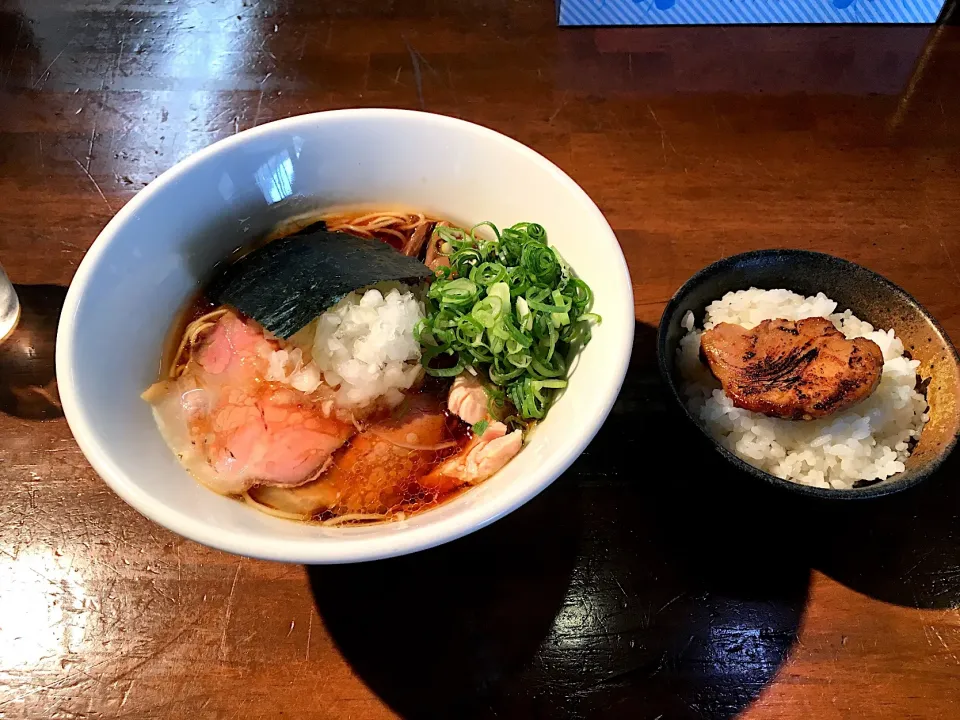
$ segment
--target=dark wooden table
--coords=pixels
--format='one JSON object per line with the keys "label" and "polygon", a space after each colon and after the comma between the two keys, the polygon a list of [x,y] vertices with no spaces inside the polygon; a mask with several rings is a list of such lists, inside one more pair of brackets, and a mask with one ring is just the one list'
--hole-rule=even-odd
{"label": "dark wooden table", "polygon": [[[0,0],[0,260],[21,292],[25,319],[0,352],[0,718],[489,718],[960,718],[960,529],[956,459],[917,491],[861,505],[819,506],[772,494],[731,472],[681,423],[655,372],[654,326],[667,298],[691,273],[719,257],[748,249],[781,246],[825,250],[867,265],[915,293],[956,339],[960,332],[960,33],[921,28],[557,30],[550,0],[343,0],[320,2],[233,0]],[[63,293],[84,253],[111,215],[164,169],[209,143],[275,118],[331,108],[377,105],[420,108],[480,122],[518,138],[559,164],[597,201],[619,235],[634,278],[638,338],[627,383],[609,422],[576,465],[530,505],[474,536],[416,556],[360,566],[307,568],[240,559],[194,545],[145,520],[106,489],[80,454],[57,407],[51,341]]]}

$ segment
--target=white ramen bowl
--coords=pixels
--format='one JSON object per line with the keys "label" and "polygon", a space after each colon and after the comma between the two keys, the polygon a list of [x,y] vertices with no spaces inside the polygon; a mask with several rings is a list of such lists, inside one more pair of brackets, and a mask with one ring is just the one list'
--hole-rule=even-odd
{"label": "white ramen bowl", "polygon": [[[270,123],[225,139],[175,165],[130,201],[102,231],[79,267],[66,298],[57,341],[57,375],[65,415],[84,455],[110,487],[138,511],[166,528],[205,545],[246,556],[297,563],[343,563],[397,556],[439,545],[486,526],[527,502],[555,480],[585,448],[607,417],[622,384],[631,351],[634,326],[632,285],[617,239],[597,207],[571,178],[536,152],[492,130],[452,118],[410,111],[366,109],[315,113]],[[293,215],[344,205],[413,208],[466,224],[489,220],[503,227],[521,221],[535,221],[546,227],[550,241],[595,292],[595,310],[604,320],[573,366],[569,386],[519,455],[494,477],[438,507],[403,521],[362,527],[333,528],[278,519],[206,489],[185,472],[163,440],[141,392],[157,378],[162,347],[176,315],[209,276],[213,267],[237,248]]]}

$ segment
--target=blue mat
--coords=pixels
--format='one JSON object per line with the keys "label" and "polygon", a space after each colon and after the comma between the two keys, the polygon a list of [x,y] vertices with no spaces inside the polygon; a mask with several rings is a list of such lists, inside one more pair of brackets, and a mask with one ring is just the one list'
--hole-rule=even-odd
{"label": "blue mat", "polygon": [[564,26],[768,24],[848,24],[853,23],[892,24],[922,24],[935,22],[945,0],[559,0],[559,25]]}

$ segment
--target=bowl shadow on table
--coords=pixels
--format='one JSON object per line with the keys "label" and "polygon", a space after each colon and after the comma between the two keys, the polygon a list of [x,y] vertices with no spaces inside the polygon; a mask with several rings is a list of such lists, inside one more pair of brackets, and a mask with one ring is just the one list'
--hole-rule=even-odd
{"label": "bowl shadow on table", "polygon": [[374,692],[403,717],[730,718],[742,711],[774,677],[795,640],[809,585],[809,563],[781,540],[785,510],[783,496],[745,481],[685,423],[656,376],[655,328],[638,323],[631,369],[609,420],[579,460],[553,486],[512,515],[467,538],[424,553],[372,564],[308,568],[318,609],[345,658]]}
{"label": "bowl shadow on table", "polygon": [[12,333],[0,343],[0,412],[24,419],[43,420],[62,417],[63,413],[58,394],[55,370],[55,351],[57,327],[67,291],[66,287],[51,284],[23,285],[14,284],[21,308],[20,320]]}
{"label": "bowl shadow on table", "polygon": [[494,703],[500,686],[511,681],[535,655],[565,598],[576,557],[579,517],[576,502],[569,506],[570,494],[556,484],[528,504],[492,526],[444,546],[408,556],[358,565],[308,567],[317,608],[332,636],[359,676],[387,703],[404,717],[476,717],[479,703]]}
{"label": "bowl shadow on table", "polygon": [[28,18],[21,8],[22,3],[5,3],[0,8],[0,65],[8,69],[8,73],[15,68],[18,60],[22,63],[30,62],[35,65],[41,62],[41,55],[37,40],[33,31],[32,21]]}
{"label": "bowl shadow on table", "polygon": [[813,566],[852,589],[885,602],[919,608],[954,608],[960,605],[960,489],[957,479],[960,474],[960,456],[955,452],[929,479],[912,489],[876,500],[823,509],[810,520],[821,528],[815,556],[811,560]]}

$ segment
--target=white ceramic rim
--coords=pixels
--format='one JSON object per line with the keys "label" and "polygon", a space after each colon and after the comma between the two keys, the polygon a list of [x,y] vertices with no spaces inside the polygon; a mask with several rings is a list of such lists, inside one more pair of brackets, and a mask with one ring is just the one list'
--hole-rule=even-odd
{"label": "white ceramic rim", "polygon": [[541,470],[541,481],[523,486],[522,492],[497,494],[490,502],[466,506],[458,515],[398,534],[352,538],[342,543],[308,545],[299,540],[272,538],[251,538],[241,533],[213,527],[172,508],[160,504],[128,479],[111,459],[108,452],[88,433],[89,419],[76,393],[72,364],[74,320],[88,279],[116,232],[160,190],[185,175],[198,163],[258,136],[280,131],[295,131],[299,125],[309,125],[329,119],[418,117],[420,122],[452,125],[512,148],[553,175],[606,232],[591,241],[611,245],[620,266],[608,268],[610,273],[621,275],[619,303],[633,307],[632,280],[615,234],[594,202],[563,170],[529,147],[492,129],[456,118],[418,111],[378,108],[321,111],[273,121],[221,140],[175,164],[130,200],[105,226],[83,259],[68,289],[59,324],[56,347],[56,368],[60,396],[66,420],[83,454],[100,477],[128,504],[149,519],[186,538],[223,551],[254,558],[305,564],[330,564],[369,561],[408,554],[449,542],[491,524],[529,501],[559,477],[584,450],[605,421],[619,393],[629,364],[634,336],[633,312],[623,327],[606,327],[612,333],[610,353],[619,361],[603,388],[598,409],[575,445],[549,456]]}

